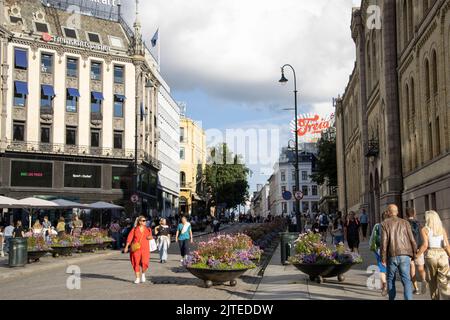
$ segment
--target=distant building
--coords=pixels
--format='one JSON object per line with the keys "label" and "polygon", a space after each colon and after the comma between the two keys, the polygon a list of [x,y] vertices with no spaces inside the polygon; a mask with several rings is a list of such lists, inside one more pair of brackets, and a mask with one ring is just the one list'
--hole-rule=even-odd
{"label": "distant building", "polygon": [[260,187],[256,193],[255,191],[252,201],[251,205],[252,207],[252,215],[255,217],[260,217],[264,219],[267,218],[270,213],[270,205],[269,201],[270,189],[269,183],[264,185],[260,185]]}

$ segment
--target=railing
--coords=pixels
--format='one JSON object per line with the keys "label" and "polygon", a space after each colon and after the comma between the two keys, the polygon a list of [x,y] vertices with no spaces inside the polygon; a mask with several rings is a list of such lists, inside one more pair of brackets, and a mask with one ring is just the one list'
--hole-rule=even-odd
{"label": "railing", "polygon": [[46,6],[48,5],[54,8],[62,10],[71,10],[78,9],[80,14],[94,16],[101,19],[107,20],[118,21],[119,17],[119,11],[118,7],[111,6],[111,10],[102,10],[102,8],[108,7],[94,1],[88,0],[41,0],[42,4]]}

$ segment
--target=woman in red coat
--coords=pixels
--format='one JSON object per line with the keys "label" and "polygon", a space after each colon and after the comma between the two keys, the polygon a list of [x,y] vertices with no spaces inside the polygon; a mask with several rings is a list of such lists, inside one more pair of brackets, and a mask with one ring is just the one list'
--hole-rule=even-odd
{"label": "woman in red coat", "polygon": [[135,284],[144,283],[146,282],[146,278],[145,274],[148,269],[149,265],[150,257],[150,251],[149,240],[153,239],[151,229],[146,227],[146,217],[140,216],[137,220],[135,227],[131,231],[128,236],[126,246],[124,250],[126,254],[129,250],[130,245],[133,249],[133,244],[138,244],[140,245],[138,249],[134,251],[130,252],[130,257],[133,268],[136,274]]}

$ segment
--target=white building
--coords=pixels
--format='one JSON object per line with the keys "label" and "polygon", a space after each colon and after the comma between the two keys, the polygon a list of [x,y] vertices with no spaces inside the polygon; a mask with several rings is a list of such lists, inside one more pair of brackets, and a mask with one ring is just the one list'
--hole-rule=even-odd
{"label": "white building", "polygon": [[[296,192],[295,169],[295,153],[292,149],[283,148],[279,161],[274,167],[274,173],[269,180],[270,188],[269,196],[270,200],[270,211],[273,216],[285,216],[295,214],[295,200],[293,196]],[[301,152],[299,157],[300,159],[300,190],[304,193],[304,198],[300,204],[301,213],[317,213],[320,197],[317,184],[311,180],[311,176],[316,169],[316,157],[313,153],[305,152]],[[292,196],[292,200],[285,200],[282,195],[286,192],[290,192]]]}
{"label": "white building", "polygon": [[252,214],[255,217],[262,217],[263,219],[267,218],[270,213],[270,206],[269,201],[270,191],[270,187],[268,183],[263,186],[258,186],[258,191],[254,193],[251,204],[251,208]]}
{"label": "white building", "polygon": [[158,101],[159,105],[158,112],[158,118],[160,134],[160,140],[158,144],[158,149],[159,159],[162,163],[162,167],[159,173],[158,190],[159,188],[159,211],[163,217],[174,216],[178,211],[180,187],[180,107],[170,95],[170,89],[165,83],[160,86]]}

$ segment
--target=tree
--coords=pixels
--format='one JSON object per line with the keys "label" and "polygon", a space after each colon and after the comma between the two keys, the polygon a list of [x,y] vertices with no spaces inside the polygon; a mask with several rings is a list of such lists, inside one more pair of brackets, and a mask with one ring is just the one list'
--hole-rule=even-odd
{"label": "tree", "polygon": [[335,135],[328,134],[324,134],[318,143],[318,153],[317,172],[312,175],[311,177],[313,181],[320,185],[327,183],[327,186],[337,186],[337,166],[336,143],[336,139]]}
{"label": "tree", "polygon": [[240,157],[238,155],[234,155],[228,148],[227,144],[224,143],[213,149],[211,152],[209,161],[205,171],[206,177],[206,187],[210,194],[213,200],[211,204],[213,206],[225,204],[225,209],[231,209],[235,208],[239,205],[243,204],[248,200],[249,194],[249,185],[247,179],[250,171],[242,162]]}

